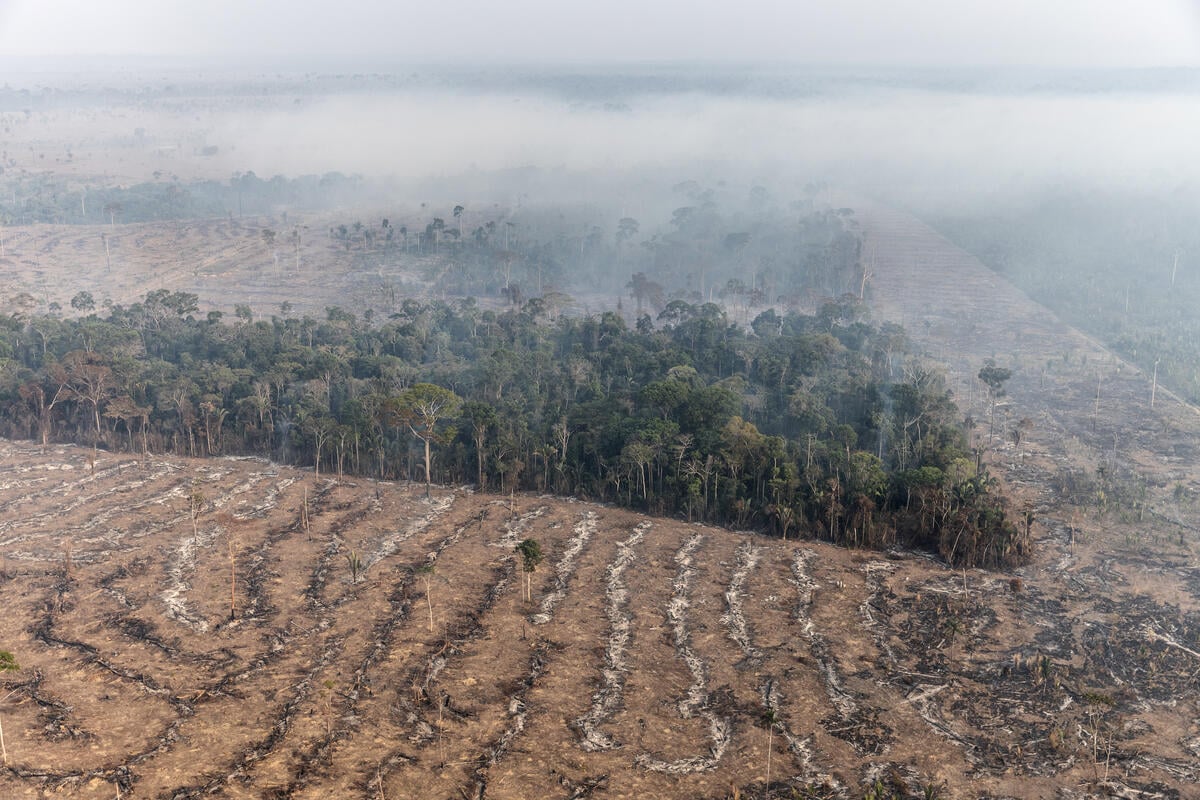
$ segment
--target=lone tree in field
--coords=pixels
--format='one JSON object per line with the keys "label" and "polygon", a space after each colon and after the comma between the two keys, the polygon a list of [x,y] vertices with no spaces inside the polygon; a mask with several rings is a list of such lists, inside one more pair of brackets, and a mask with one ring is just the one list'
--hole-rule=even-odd
{"label": "lone tree in field", "polygon": [[[20,670],[12,652],[0,650],[0,673]],[[8,762],[7,752],[3,737],[3,731],[2,724],[0,724],[0,755],[2,755],[4,765],[7,766]],[[0,700],[7,699],[12,693],[1,698]]]}
{"label": "lone tree in field", "polygon": [[431,444],[453,438],[453,432],[445,428],[445,421],[457,418],[462,405],[462,399],[450,390],[428,383],[418,383],[391,400],[392,413],[399,424],[405,427],[417,438],[423,442],[426,491],[426,497],[430,497],[431,475]]}
{"label": "lone tree in field", "polygon": [[429,632],[434,632],[434,616],[432,605],[431,585],[433,577],[435,573],[435,565],[432,563],[427,563],[417,568],[416,573],[422,578],[425,589],[425,594],[427,602]]}
{"label": "lone tree in field", "polygon": [[191,520],[193,533],[193,545],[198,540],[198,520],[201,513],[203,512],[207,499],[201,490],[197,488],[193,486],[187,497],[189,515]]}
{"label": "lone tree in field", "polygon": [[345,555],[351,574],[351,583],[356,585],[360,581],[363,571],[363,563],[360,555],[356,550],[352,550]]}
{"label": "lone tree in field", "polygon": [[1010,369],[997,366],[993,359],[986,359],[983,366],[978,374],[979,378],[988,388],[990,407],[989,436],[994,432],[994,416],[996,401],[1005,394],[1003,386],[1011,377],[1012,373]]}
{"label": "lone tree in field", "polygon": [[525,598],[527,602],[531,602],[531,575],[543,559],[543,554],[539,543],[531,538],[522,541],[516,547],[516,551],[522,560],[522,567],[525,574]]}

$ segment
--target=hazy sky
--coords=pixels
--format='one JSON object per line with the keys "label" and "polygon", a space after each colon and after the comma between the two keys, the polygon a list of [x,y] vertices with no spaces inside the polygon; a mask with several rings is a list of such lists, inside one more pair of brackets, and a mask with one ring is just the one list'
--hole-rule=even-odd
{"label": "hazy sky", "polygon": [[1200,65],[1200,0],[751,0],[456,0],[452,2],[363,0],[0,0],[0,56],[93,55],[162,55],[233,58],[293,56],[368,58],[395,61],[617,61],[640,60],[770,61],[840,64],[1115,66]]}

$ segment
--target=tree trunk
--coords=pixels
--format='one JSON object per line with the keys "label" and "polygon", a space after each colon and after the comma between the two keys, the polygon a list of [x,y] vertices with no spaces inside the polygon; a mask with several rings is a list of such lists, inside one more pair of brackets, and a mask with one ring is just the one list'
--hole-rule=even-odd
{"label": "tree trunk", "polygon": [[425,494],[426,498],[430,498],[431,473],[430,475],[431,465],[431,447],[429,438],[424,438],[424,454],[425,474],[426,490]]}

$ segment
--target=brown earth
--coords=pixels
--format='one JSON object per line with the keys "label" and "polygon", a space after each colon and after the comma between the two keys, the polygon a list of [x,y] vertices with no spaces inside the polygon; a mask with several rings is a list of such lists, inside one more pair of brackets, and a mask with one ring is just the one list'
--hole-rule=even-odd
{"label": "brown earth", "polygon": [[[1200,567],[1195,556],[1197,415],[1161,389],[1150,411],[1148,378],[1068,328],[922,225],[896,212],[864,207],[877,317],[900,319],[948,374],[1018,512],[1033,510],[1038,559],[1019,573],[953,572],[924,555],[846,551],[815,542],[786,542],[548,497],[501,498],[441,487],[427,500],[420,487],[334,479],[254,460],[137,458],[74,448],[0,442],[0,641],[23,666],[2,679],[0,714],[9,762],[0,779],[2,797],[150,798],[698,797],[761,796],[767,777],[778,796],[860,797],[877,778],[917,798],[927,786],[953,798],[1189,797],[1200,774]],[[1015,370],[989,436],[989,404],[974,376],[986,356]],[[546,553],[526,603],[514,545],[531,536]],[[198,489],[205,499],[194,529],[187,497]],[[1024,418],[1019,445],[1007,435]],[[363,565],[355,582],[350,554]]]}
{"label": "brown earth", "polygon": [[[357,221],[379,223],[377,215],[352,217],[329,214],[291,215],[285,220],[281,217],[241,217],[108,225],[33,225],[4,227],[4,253],[0,258],[0,280],[8,288],[0,303],[0,311],[10,313],[21,310],[45,313],[50,302],[56,302],[71,315],[70,301],[79,291],[90,291],[98,307],[105,301],[126,305],[141,300],[147,292],[159,289],[197,293],[204,312],[212,309],[230,313],[237,304],[246,304],[257,317],[282,316],[281,304],[288,301],[296,313],[324,317],[326,308],[337,305],[360,314],[368,308],[385,315],[394,312],[406,297],[424,293],[445,266],[444,259],[417,254],[414,243],[406,254],[399,244],[387,251],[355,242],[348,248],[330,233],[332,228]],[[17,298],[22,292],[30,296],[31,308],[17,308]],[[274,230],[277,243],[269,246],[263,234]],[[291,237],[295,226],[300,226],[299,245]],[[419,224],[416,217],[395,224]]]}

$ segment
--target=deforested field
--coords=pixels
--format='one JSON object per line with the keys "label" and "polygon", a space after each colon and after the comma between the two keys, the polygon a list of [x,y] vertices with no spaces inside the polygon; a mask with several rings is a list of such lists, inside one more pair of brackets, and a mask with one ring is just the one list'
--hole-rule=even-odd
{"label": "deforested field", "polygon": [[[1023,575],[952,571],[921,555],[848,551],[809,541],[783,541],[548,497],[482,495],[463,488],[413,486],[331,477],[246,459],[181,460],[4,441],[0,446],[0,549],[4,606],[0,636],[23,668],[4,677],[3,727],[8,763],[0,778],[2,796],[128,798],[704,797],[761,796],[767,781],[778,796],[860,797],[875,781],[918,798],[930,786],[946,797],[1072,797],[1126,790],[1125,796],[1186,796],[1200,772],[1197,684],[1200,667],[1200,571],[1187,552],[1162,545],[1150,558],[1114,557],[1083,541]],[[530,601],[515,544],[532,537],[546,556],[530,577]]]}
{"label": "deforested field", "polygon": [[[924,554],[844,550],[813,541],[784,541],[551,497],[486,495],[465,488],[416,486],[323,475],[251,459],[192,460],[0,441],[0,647],[11,651],[22,669],[0,675],[0,713],[7,764],[0,772],[0,798],[362,798],[909,797],[978,798],[1191,797],[1200,778],[1200,561],[1196,557],[1199,416],[1162,389],[1149,409],[1147,377],[1070,329],[910,217],[866,208],[875,314],[902,321],[934,366],[943,366],[1015,519],[1028,519],[1038,546],[1033,564],[1015,573],[953,571]],[[974,375],[989,356],[1014,369],[1008,394],[992,412]],[[536,539],[545,557],[528,577],[514,548]]]}

